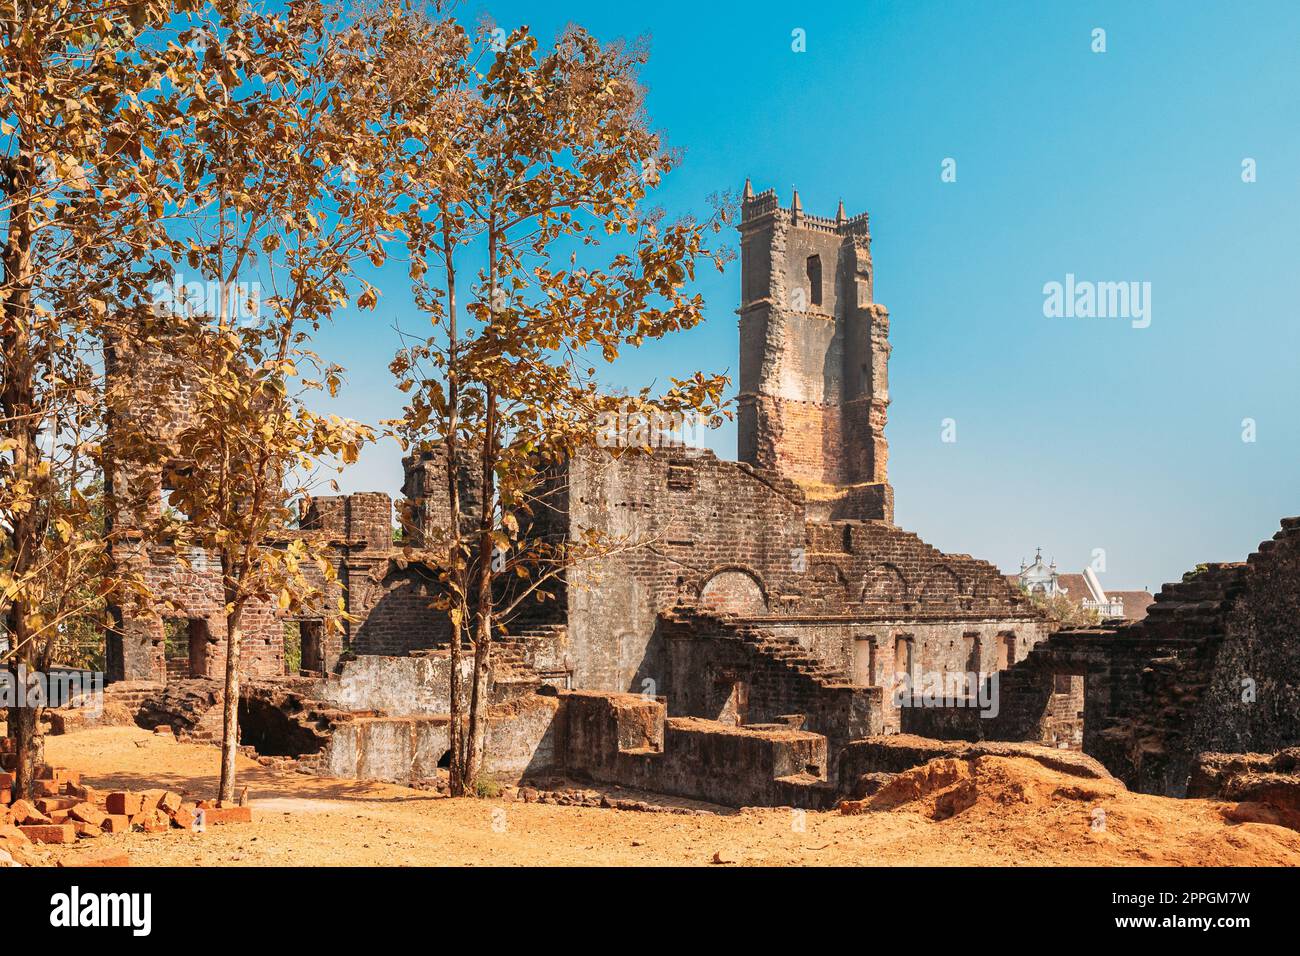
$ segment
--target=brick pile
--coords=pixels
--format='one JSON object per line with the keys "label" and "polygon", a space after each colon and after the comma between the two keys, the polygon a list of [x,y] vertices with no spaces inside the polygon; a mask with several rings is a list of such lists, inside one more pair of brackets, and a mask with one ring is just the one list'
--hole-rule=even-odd
{"label": "brick pile", "polygon": [[245,806],[217,807],[213,801],[186,801],[180,794],[160,788],[143,791],[106,791],[82,784],[79,771],[46,766],[38,772],[34,799],[14,798],[13,739],[0,737],[0,802],[0,850],[8,854],[15,862],[26,865],[38,862],[31,852],[31,844],[71,844],[101,836],[131,831],[159,833],[174,829],[191,830],[195,826],[198,809],[204,811],[204,824],[251,823],[251,808]]}

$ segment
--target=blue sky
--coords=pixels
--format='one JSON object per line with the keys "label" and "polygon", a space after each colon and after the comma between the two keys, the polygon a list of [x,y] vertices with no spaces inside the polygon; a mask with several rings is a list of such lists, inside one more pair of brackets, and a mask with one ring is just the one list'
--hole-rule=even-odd
{"label": "blue sky", "polygon": [[[1280,3],[829,2],[810,6],[763,2],[621,4],[556,1],[462,5],[467,23],[486,10],[506,29],[525,22],[544,39],[572,21],[607,39],[649,35],[652,53],[644,75],[653,122],[686,157],[655,196],[670,212],[706,211],[708,194],[753,180],[756,189],[776,188],[784,205],[797,184],[806,212],[832,216],[841,197],[849,214],[871,213],[877,299],[891,309],[893,346],[888,436],[898,523],[945,550],[970,553],[1012,570],[1039,545],[1066,570],[1078,571],[1104,548],[1103,585],[1154,589],[1201,561],[1243,559],[1287,515],[1300,513],[1300,330],[1295,303],[1300,207],[1300,4]],[[398,341],[393,324],[420,330],[397,265],[380,277],[384,297],[376,313],[344,317],[318,340],[319,351],[349,367],[349,385],[337,407],[368,422],[397,415],[402,403],[386,368]],[[633,387],[692,369],[737,372],[738,263],[698,283],[709,309],[704,326],[627,355],[607,378]],[[1043,286],[1069,273],[1082,280],[1151,282],[1151,325],[1139,330],[1126,320],[1044,317]],[[385,441],[340,478],[341,489],[399,491],[400,450]],[[733,425],[713,434],[712,447],[725,458],[736,456]],[[957,442],[941,442],[941,422],[956,420]],[[1094,27],[1106,30],[1106,53],[1092,53]],[[944,159],[956,159],[957,182],[939,178]],[[806,32],[806,52],[791,51],[794,29]],[[1246,157],[1256,163],[1257,182],[1241,180]],[[1256,421],[1256,441],[1241,440],[1246,417]]]}

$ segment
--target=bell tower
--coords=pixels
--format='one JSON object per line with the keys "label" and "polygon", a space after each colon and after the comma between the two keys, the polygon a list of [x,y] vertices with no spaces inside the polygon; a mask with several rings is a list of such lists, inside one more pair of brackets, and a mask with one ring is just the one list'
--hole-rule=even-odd
{"label": "bell tower", "polygon": [[841,202],[835,219],[804,214],[797,189],[788,208],[782,208],[773,190],[756,194],[747,180],[741,207],[741,253],[739,460],[795,480],[805,491],[813,517],[892,521],[893,495],[887,480],[887,444],[884,433],[888,403],[888,311],[873,301],[873,275],[867,213],[847,218]]}

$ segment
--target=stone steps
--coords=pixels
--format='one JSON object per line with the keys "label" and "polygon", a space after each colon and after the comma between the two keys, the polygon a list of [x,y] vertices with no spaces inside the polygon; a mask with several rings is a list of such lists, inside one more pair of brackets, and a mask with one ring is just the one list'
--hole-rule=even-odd
{"label": "stone steps", "polygon": [[812,655],[796,644],[755,633],[746,627],[738,630],[742,640],[756,651],[786,669],[809,679],[823,686],[847,686],[851,684],[849,676],[823,660]]}
{"label": "stone steps", "polygon": [[540,683],[543,679],[536,666],[539,653],[558,643],[563,643],[567,634],[567,625],[562,623],[524,625],[494,639],[493,657],[494,677],[498,684],[529,684]]}

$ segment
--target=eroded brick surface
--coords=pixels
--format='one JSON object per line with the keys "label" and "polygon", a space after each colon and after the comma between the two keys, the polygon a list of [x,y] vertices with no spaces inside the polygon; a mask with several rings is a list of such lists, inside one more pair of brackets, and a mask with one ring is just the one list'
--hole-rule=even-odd
{"label": "eroded brick surface", "polygon": [[1186,794],[1200,752],[1248,753],[1277,751],[1300,743],[1300,650],[1294,626],[1300,607],[1300,518],[1286,518],[1277,534],[1244,562],[1205,565],[1180,582],[1164,585],[1144,620],[1129,625],[1061,631],[1031,650],[1023,660],[1000,674],[1000,713],[987,721],[969,711],[935,709],[914,713],[904,728],[923,735],[964,739],[1053,741],[1060,731],[1059,690],[1062,675],[1082,683],[1082,748],[1136,790],[1179,796]]}

